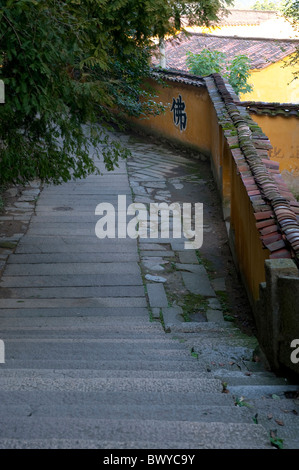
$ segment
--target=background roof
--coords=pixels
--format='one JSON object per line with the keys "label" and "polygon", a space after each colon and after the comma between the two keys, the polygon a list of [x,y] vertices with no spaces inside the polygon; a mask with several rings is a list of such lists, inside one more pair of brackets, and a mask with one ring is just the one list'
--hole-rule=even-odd
{"label": "background roof", "polygon": [[[188,70],[186,64],[186,54],[189,50],[194,53],[199,53],[202,49],[217,50],[221,51],[225,53],[229,61],[233,59],[238,54],[245,54],[251,59],[251,69],[261,69],[288,56],[296,50],[296,45],[299,46],[299,41],[255,38],[249,38],[229,37],[212,35],[193,33],[187,39],[183,33],[166,41],[166,54],[167,68],[172,68],[184,70]],[[158,66],[159,60],[154,56],[153,64]]]}

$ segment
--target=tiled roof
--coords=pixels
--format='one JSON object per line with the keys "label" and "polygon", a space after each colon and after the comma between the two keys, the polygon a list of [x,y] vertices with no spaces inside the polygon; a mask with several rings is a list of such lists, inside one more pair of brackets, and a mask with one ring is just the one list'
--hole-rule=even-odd
{"label": "tiled roof", "polygon": [[[264,11],[250,10],[230,9],[226,9],[226,11],[219,15],[219,21],[216,23],[210,23],[218,27],[225,26],[243,26],[260,25],[270,20],[275,20],[278,16],[278,12],[274,11]],[[184,26],[188,26],[188,22],[187,18],[182,17],[182,22]]]}
{"label": "tiled roof", "polygon": [[279,163],[269,159],[268,151],[272,148],[270,141],[257,124],[252,120],[247,111],[242,105],[232,88],[219,74],[214,74],[204,78],[191,76],[178,70],[168,72],[156,70],[152,76],[195,86],[202,86],[202,80],[204,80],[217,114],[219,123],[222,127],[223,131],[252,206],[256,222],[256,226],[263,244],[270,252],[270,258],[293,258],[299,267],[299,204],[287,187],[279,171]]}
{"label": "tiled roof", "polygon": [[229,26],[238,25],[258,25],[263,23],[267,21],[275,19],[277,16],[277,11],[262,11],[250,10],[230,9],[228,15],[221,15],[220,21],[217,25],[221,26],[224,25],[231,25]]}
{"label": "tiled roof", "polygon": [[262,102],[246,101],[242,101],[240,104],[246,108],[249,113],[254,114],[263,115],[278,116],[280,115],[286,117],[295,117],[299,118],[299,104],[285,103],[274,103]]}
{"label": "tiled roof", "polygon": [[[250,38],[230,37],[211,35],[196,33],[190,34],[188,38],[182,33],[174,38],[165,41],[167,68],[173,68],[187,71],[186,60],[186,54],[189,50],[193,53],[200,53],[202,49],[217,50],[225,53],[229,61],[239,54],[245,54],[251,59],[251,69],[261,69],[266,67],[272,63],[279,61],[294,52],[299,45],[299,40],[284,40],[262,39]],[[158,59],[153,56],[153,64],[158,66]]]}

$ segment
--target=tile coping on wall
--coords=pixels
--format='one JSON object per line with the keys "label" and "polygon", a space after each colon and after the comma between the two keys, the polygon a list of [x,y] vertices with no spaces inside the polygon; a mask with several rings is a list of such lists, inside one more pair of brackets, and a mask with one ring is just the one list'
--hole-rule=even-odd
{"label": "tile coping on wall", "polygon": [[268,152],[272,147],[268,138],[251,118],[230,85],[218,74],[213,74],[207,77],[193,76],[175,69],[165,71],[156,69],[152,75],[155,79],[159,78],[194,86],[206,86],[233,157],[253,208],[257,229],[260,234],[260,238],[263,244],[270,252],[270,258],[293,258],[299,267],[299,203],[288,189],[279,171],[279,163],[269,159]]}
{"label": "tile coping on wall", "polygon": [[181,70],[171,69],[160,69],[156,68],[152,69],[151,76],[155,79],[159,80],[164,79],[170,81],[191,85],[199,87],[206,87],[205,80],[197,75],[193,75]]}
{"label": "tile coping on wall", "polygon": [[288,103],[264,102],[242,101],[238,104],[245,107],[250,114],[266,115],[273,116],[294,117],[299,118],[299,104]]}

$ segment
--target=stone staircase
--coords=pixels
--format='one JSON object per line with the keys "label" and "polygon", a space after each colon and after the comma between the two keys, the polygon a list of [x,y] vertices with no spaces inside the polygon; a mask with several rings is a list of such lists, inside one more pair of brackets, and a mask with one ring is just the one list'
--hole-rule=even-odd
{"label": "stone staircase", "polygon": [[230,394],[223,393],[222,377],[218,379],[216,370],[211,373],[206,370],[205,364],[191,355],[186,345],[165,334],[160,324],[149,322],[146,309],[131,308],[126,315],[109,317],[99,310],[98,315],[92,317],[81,313],[80,317],[69,315],[46,316],[45,310],[23,316],[21,310],[12,312],[12,318],[1,319],[1,333],[6,345],[6,364],[1,367],[0,388],[0,448],[115,448],[176,449],[227,448],[269,448],[268,436],[263,427],[253,423],[248,409],[236,406]]}
{"label": "stone staircase", "polygon": [[286,426],[275,425],[288,433],[290,447],[297,445],[298,428],[295,422],[294,401],[286,398],[283,392],[296,393],[297,388],[265,370],[261,364],[251,361],[256,341],[242,334],[229,322],[183,322],[177,318],[176,309],[168,306],[163,285],[151,282],[144,286],[144,275],[139,266],[143,248],[147,255],[146,259],[164,256],[163,247],[137,246],[137,240],[97,239],[94,234],[96,205],[104,201],[116,204],[118,193],[126,194],[130,202],[131,193],[125,164],[121,162],[119,169],[103,176],[91,176],[85,181],[44,188],[31,218],[29,228],[7,260],[0,284],[0,338],[5,342],[5,364],[0,364],[0,448],[147,449],[271,449],[270,431],[275,432],[272,423],[284,419]]}
{"label": "stone staircase", "polygon": [[198,361],[203,369],[211,378],[220,380],[223,387],[222,393],[232,398],[236,407],[245,410],[245,414],[251,422],[262,425],[267,432],[271,443],[274,447],[288,449],[299,449],[299,400],[298,385],[294,384],[284,377],[279,377],[267,368],[267,362],[258,348],[256,339],[241,333],[239,329],[227,322],[219,323],[199,323],[193,322],[185,323],[179,322],[176,317],[173,322],[165,322],[165,329],[173,338],[189,347],[192,354]]}

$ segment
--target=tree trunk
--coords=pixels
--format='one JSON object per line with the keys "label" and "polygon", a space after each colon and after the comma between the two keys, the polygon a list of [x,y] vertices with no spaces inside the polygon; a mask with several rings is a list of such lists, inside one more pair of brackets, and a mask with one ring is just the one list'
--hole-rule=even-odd
{"label": "tree trunk", "polygon": [[159,59],[159,64],[161,68],[166,68],[166,58],[165,45],[165,41],[163,36],[159,41],[159,50],[160,54]]}

